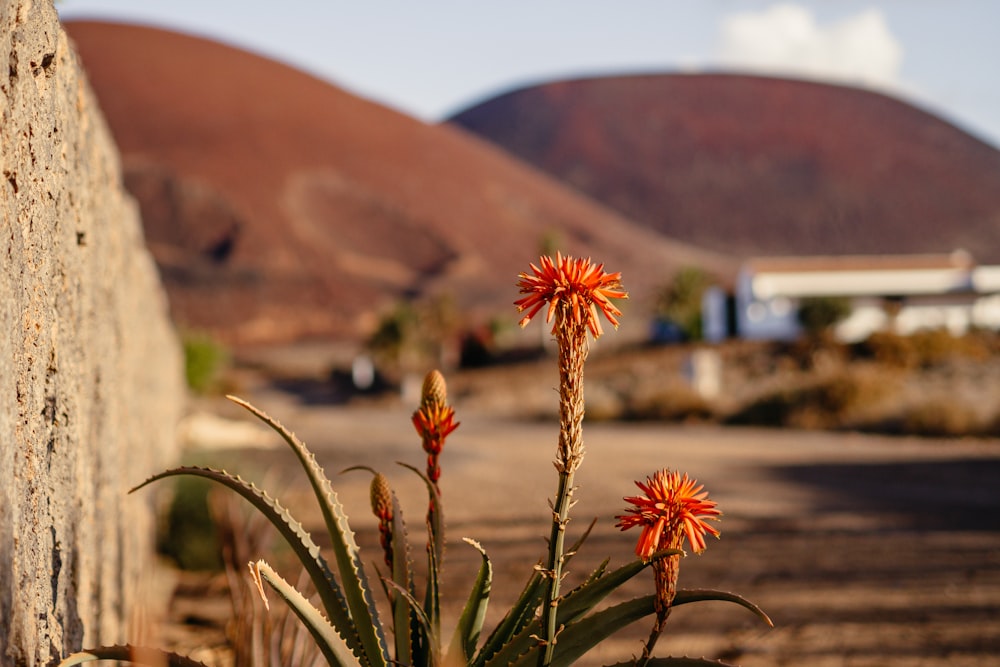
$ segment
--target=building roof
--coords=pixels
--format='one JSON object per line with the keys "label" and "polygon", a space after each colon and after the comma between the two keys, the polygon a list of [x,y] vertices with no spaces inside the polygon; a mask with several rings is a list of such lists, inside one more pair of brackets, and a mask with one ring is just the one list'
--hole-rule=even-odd
{"label": "building roof", "polygon": [[789,273],[847,271],[889,271],[935,269],[972,269],[975,265],[975,261],[969,253],[963,250],[956,250],[950,253],[897,255],[842,255],[761,257],[748,259],[743,265],[743,271],[753,273]]}
{"label": "building roof", "polygon": [[949,254],[923,255],[829,256],[757,258],[744,263],[743,275],[749,282],[754,298],[832,296],[888,296],[953,294],[974,291],[978,286],[973,278],[976,267],[971,255],[961,250]]}

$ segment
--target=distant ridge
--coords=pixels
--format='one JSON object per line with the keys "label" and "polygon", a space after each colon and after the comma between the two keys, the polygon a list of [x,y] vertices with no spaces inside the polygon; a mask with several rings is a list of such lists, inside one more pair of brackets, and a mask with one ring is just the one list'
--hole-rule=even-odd
{"label": "distant ridge", "polygon": [[726,74],[687,75],[667,74],[605,77],[554,82],[513,91],[478,104],[453,116],[451,122],[491,141],[616,210],[673,238],[737,256],[803,254],[941,253],[964,247],[980,262],[1000,262],[1000,152],[940,119],[886,95],[852,88],[801,81]]}
{"label": "distant ridge", "polygon": [[210,41],[152,28],[94,22],[70,22],[66,25],[122,152],[127,186],[139,201],[150,246],[164,276],[175,318],[181,325],[208,329],[227,340],[240,343],[280,342],[318,336],[356,340],[371,331],[379,314],[399,299],[430,294],[447,294],[471,317],[509,316],[513,323],[516,275],[535,259],[545,236],[559,238],[562,251],[605,261],[610,270],[624,270],[626,285],[640,301],[679,267],[694,263],[723,274],[734,270],[732,259],[668,240],[581,195],[456,127],[429,125],[344,92],[334,86],[276,62]]}

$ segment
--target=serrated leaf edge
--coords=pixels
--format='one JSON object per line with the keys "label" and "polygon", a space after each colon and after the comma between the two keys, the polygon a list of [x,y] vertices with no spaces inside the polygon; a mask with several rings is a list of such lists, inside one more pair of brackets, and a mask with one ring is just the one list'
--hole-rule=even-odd
{"label": "serrated leaf edge", "polygon": [[322,613],[306,599],[304,595],[285,580],[269,565],[263,560],[249,563],[252,577],[267,607],[267,599],[262,586],[264,581],[280,595],[307,628],[330,665],[338,667],[360,667],[361,663],[334,627]]}
{"label": "serrated leaf edge", "polygon": [[[76,652],[62,659],[55,667],[70,667],[88,662],[103,660],[114,660],[147,665],[151,667],[162,667],[166,664],[170,667],[207,667],[204,663],[176,653],[155,648],[125,644],[95,647]],[[150,657],[148,661],[143,659],[143,653]]]}
{"label": "serrated leaf edge", "polygon": [[277,420],[245,400],[228,394],[227,399],[244,408],[278,433],[293,450],[306,473],[312,487],[329,533],[343,588],[343,592],[357,631],[365,649],[366,661],[374,667],[387,667],[389,660],[387,642],[357,544],[342,505],[324,471],[305,444]]}
{"label": "serrated leaf edge", "polygon": [[255,485],[225,471],[205,467],[185,466],[157,473],[129,491],[134,492],[156,481],[172,476],[189,475],[201,477],[220,483],[247,500],[271,522],[292,548],[308,573],[322,601],[327,614],[342,636],[359,658],[363,656],[364,648],[339,586],[319,548],[312,540],[310,535],[280,502]]}

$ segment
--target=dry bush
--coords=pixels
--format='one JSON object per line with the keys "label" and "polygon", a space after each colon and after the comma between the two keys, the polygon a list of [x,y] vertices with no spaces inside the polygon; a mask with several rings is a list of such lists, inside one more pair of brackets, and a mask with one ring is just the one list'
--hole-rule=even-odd
{"label": "dry bush", "polygon": [[680,421],[704,421],[713,419],[714,413],[712,405],[694,390],[685,384],[676,383],[651,393],[637,395],[630,397],[624,410],[622,417],[631,420],[652,420],[682,422]]}
{"label": "dry bush", "polygon": [[881,363],[898,368],[910,369],[939,367],[957,358],[986,359],[993,353],[996,346],[995,335],[983,332],[974,332],[960,336],[955,336],[945,329],[931,329],[914,332],[909,337],[890,332],[875,332],[855,349],[859,356],[871,358]]}
{"label": "dry bush", "polygon": [[963,402],[942,397],[936,397],[906,407],[898,419],[898,430],[904,434],[931,437],[955,437],[982,434],[987,430],[987,426],[974,408]]}
{"label": "dry bush", "polygon": [[920,367],[931,368],[940,366],[957,357],[965,356],[968,352],[964,337],[956,337],[946,330],[942,329],[935,329],[931,330],[923,330],[913,333],[911,337],[917,352]]}
{"label": "dry bush", "polygon": [[919,358],[917,349],[911,337],[885,331],[879,331],[873,333],[857,347],[857,355],[864,357],[871,358],[879,363],[896,368],[911,369],[918,366]]}
{"label": "dry bush", "polygon": [[615,421],[625,417],[624,399],[618,392],[611,388],[596,384],[586,389],[587,404],[585,418],[588,422],[600,422]]}
{"label": "dry bush", "polygon": [[729,423],[780,427],[784,426],[802,428],[838,428],[852,426],[862,413],[868,413],[895,390],[895,376],[887,375],[876,368],[856,368],[842,367],[816,378],[807,378],[795,386],[787,386],[758,398],[727,418]]}
{"label": "dry bush", "polygon": [[802,337],[793,342],[784,344],[777,354],[784,356],[799,369],[806,371],[814,370],[824,372],[849,362],[849,349],[834,338],[830,332],[826,332],[808,336]]}

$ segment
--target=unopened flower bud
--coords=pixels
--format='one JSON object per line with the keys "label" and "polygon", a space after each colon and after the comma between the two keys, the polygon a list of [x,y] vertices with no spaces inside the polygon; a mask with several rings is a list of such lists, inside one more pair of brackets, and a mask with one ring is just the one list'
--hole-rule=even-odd
{"label": "unopened flower bud", "polygon": [[447,392],[445,379],[441,373],[437,370],[432,370],[426,376],[422,385],[421,402],[422,407],[432,404],[443,405],[447,404]]}
{"label": "unopened flower bud", "polygon": [[382,473],[376,473],[372,480],[370,488],[370,495],[372,510],[381,523],[386,523],[391,522],[393,517],[392,502],[392,492],[387,478]]}

